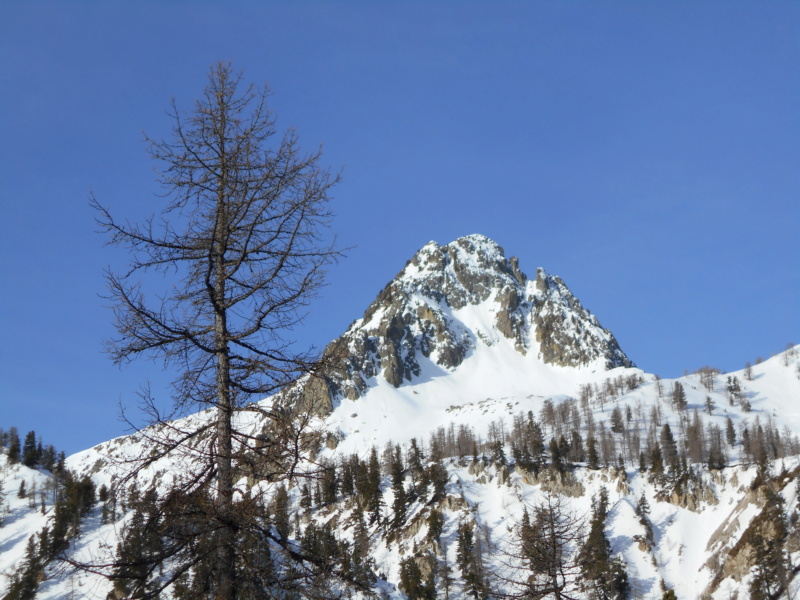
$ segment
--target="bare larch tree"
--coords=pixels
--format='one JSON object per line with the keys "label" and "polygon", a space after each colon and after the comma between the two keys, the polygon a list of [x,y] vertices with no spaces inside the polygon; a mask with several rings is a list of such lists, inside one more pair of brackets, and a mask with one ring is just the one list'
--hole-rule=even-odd
{"label": "bare larch tree", "polygon": [[[183,474],[182,498],[208,498],[203,510],[208,522],[191,528],[193,534],[213,538],[213,571],[207,597],[231,599],[248,595],[239,591],[237,532],[246,526],[243,506],[248,502],[235,485],[249,463],[273,464],[272,478],[287,476],[299,460],[302,423],[275,407],[249,403],[273,393],[315,368],[311,355],[295,352],[286,334],[303,319],[308,302],[323,283],[325,270],[339,255],[329,232],[331,188],[339,178],[320,165],[321,151],[304,153],[293,130],[279,134],[267,104],[268,90],[248,85],[229,63],[212,67],[206,88],[190,113],[182,114],[173,101],[170,113],[174,128],[171,141],[147,140],[152,157],[158,161],[165,205],[159,216],[137,224],[112,218],[110,211],[92,198],[102,229],[110,235],[110,244],[123,247],[131,254],[130,268],[120,273],[108,270],[107,277],[119,335],[108,343],[114,362],[123,363],[140,356],[157,357],[177,372],[170,419],[200,408],[211,408],[210,418],[187,427],[166,418],[147,388],[141,395],[150,414],[162,427],[143,430],[155,448],[138,466],[138,470],[169,454],[194,453],[189,471]],[[284,432],[273,439],[238,426],[237,412],[261,411],[267,422]],[[192,542],[175,543],[170,560],[185,571],[192,565],[175,560],[180,547],[187,553]]]}

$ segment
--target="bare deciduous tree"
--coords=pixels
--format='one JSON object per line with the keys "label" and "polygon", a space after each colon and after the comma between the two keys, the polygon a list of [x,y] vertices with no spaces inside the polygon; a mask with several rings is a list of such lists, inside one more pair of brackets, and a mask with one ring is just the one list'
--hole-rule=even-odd
{"label": "bare deciduous tree", "polygon": [[[270,395],[303,375],[313,372],[316,364],[311,354],[294,352],[287,333],[302,320],[308,302],[323,283],[325,268],[340,256],[328,231],[330,190],[339,177],[320,166],[321,151],[303,153],[293,130],[281,135],[267,106],[268,90],[247,85],[228,63],[212,67],[208,83],[192,111],[185,116],[172,103],[173,138],[169,141],[148,140],[151,156],[158,161],[166,204],[160,216],[135,225],[112,218],[108,209],[92,198],[102,229],[110,235],[110,244],[125,248],[132,256],[128,270],[106,273],[119,336],[108,344],[110,353],[117,364],[142,356],[159,358],[178,374],[173,387],[173,411],[166,415],[147,389],[141,394],[146,408],[157,426],[143,430],[150,454],[137,463],[133,476],[168,455],[182,464],[180,488],[170,490],[163,514],[191,513],[191,521],[178,526],[171,546],[153,560],[169,564],[172,573],[201,577],[198,555],[204,554],[211,566],[203,575],[202,597],[233,599],[247,596],[246,587],[270,583],[248,581],[247,565],[259,551],[244,557],[242,551],[257,540],[282,543],[259,515],[258,486],[245,490],[236,484],[243,476],[275,482],[300,474],[307,421],[296,406],[250,403],[251,399]],[[210,409],[203,418],[169,420],[200,408]],[[293,559],[314,561],[286,547]],[[241,412],[259,413],[260,419],[242,419]],[[146,285],[167,283],[154,291],[139,282],[142,277]],[[166,576],[156,593],[174,581]]]}

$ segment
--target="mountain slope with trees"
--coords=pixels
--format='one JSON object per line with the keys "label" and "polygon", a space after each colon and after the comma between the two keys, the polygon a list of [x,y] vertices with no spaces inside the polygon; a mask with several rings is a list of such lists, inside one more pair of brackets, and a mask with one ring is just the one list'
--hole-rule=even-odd
{"label": "mountain slope with trees", "polygon": [[[625,355],[560,281],[542,291],[536,281],[557,281],[543,274],[532,281],[522,278],[517,261],[506,260],[499,246],[481,236],[469,236],[448,246],[428,245],[388,288],[402,292],[384,293],[332,348],[348,348],[324,379],[325,410],[283,413],[289,418],[304,413],[304,447],[297,477],[273,477],[284,470],[266,455],[241,453],[234,463],[236,494],[252,504],[266,535],[255,553],[245,543],[238,552],[260,576],[261,587],[242,592],[243,597],[299,597],[482,598],[671,598],[787,597],[787,590],[797,591],[800,454],[800,358],[797,346],[733,374],[707,367],[673,380],[642,372],[625,357],[619,365],[607,357]],[[199,597],[195,572],[175,577],[168,562],[152,560],[188,521],[169,510],[202,509],[210,499],[199,497],[166,504],[183,472],[184,455],[165,453],[130,477],[126,461],[147,454],[152,431],[113,440],[65,459],[72,481],[92,481],[95,502],[83,505],[66,547],[51,556],[41,551],[41,529],[54,530],[56,506],[35,507],[13,500],[14,521],[0,528],[6,574],[2,588],[9,598],[123,597],[135,590],[156,592],[171,579],[161,597]],[[308,389],[296,387],[258,403],[259,410],[237,416],[236,428],[254,440],[270,440],[270,415],[307,399]],[[470,280],[488,286],[482,294],[464,295],[467,286],[449,288],[429,286],[429,273],[439,268],[421,262],[452,254],[462,255],[438,271],[445,274],[460,261],[470,265]],[[18,464],[3,468],[5,493],[36,472],[38,489],[57,476]],[[396,340],[391,352],[417,366],[392,381],[393,360],[384,361],[379,348]],[[34,563],[36,588],[32,596],[15,595],[14,573],[22,575]],[[96,574],[68,569],[59,557],[78,565],[109,564],[111,581]],[[177,421],[175,430],[197,428],[214,418],[208,410]],[[587,359],[570,364],[550,359],[562,347],[581,350]],[[460,363],[446,363],[447,339],[464,343]],[[18,433],[15,443],[6,435],[3,460],[23,453]],[[518,312],[509,311],[507,283],[517,281]],[[214,553],[194,563],[194,570],[213,569]],[[364,382],[357,395],[346,392],[358,372]],[[508,314],[517,319],[516,330],[503,329]],[[305,385],[320,390],[320,378],[308,378]],[[450,304],[449,289],[463,295]]]}

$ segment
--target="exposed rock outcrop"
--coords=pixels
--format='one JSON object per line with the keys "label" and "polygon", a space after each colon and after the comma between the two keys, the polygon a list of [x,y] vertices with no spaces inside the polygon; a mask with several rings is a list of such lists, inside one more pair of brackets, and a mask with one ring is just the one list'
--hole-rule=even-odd
{"label": "exposed rock outcrop", "polygon": [[585,489],[581,482],[571,472],[567,471],[561,472],[551,468],[547,468],[543,469],[537,473],[529,471],[518,465],[515,465],[515,472],[520,475],[524,483],[531,485],[540,485],[544,491],[559,495],[570,497],[580,497],[584,495]]}

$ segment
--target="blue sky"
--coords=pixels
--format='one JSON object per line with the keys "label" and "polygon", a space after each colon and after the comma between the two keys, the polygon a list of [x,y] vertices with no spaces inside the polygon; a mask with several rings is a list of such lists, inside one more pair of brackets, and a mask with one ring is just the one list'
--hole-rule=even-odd
{"label": "blue sky", "polygon": [[794,2],[492,2],[5,2],[0,28],[0,252],[2,339],[0,346],[0,426],[33,430],[69,453],[123,433],[117,403],[135,407],[135,389],[147,378],[159,389],[170,377],[147,360],[120,371],[101,353],[102,340],[112,334],[112,316],[101,297],[105,265],[124,266],[125,256],[102,245],[87,200],[90,190],[117,215],[139,218],[159,209],[154,169],[141,138],[167,136],[169,98],[188,109],[204,85],[210,64],[229,59],[254,82],[269,82],[280,127],[295,127],[307,149],[324,143],[324,162],[344,175],[334,192],[335,230],[350,257],[329,273],[329,284],[295,338],[321,347],[343,332],[422,244],[479,232],[493,238],[531,274],[540,266],[560,276],[641,368],[670,378],[707,364],[728,372],[800,340],[800,4]]}

